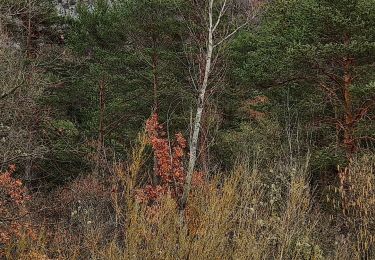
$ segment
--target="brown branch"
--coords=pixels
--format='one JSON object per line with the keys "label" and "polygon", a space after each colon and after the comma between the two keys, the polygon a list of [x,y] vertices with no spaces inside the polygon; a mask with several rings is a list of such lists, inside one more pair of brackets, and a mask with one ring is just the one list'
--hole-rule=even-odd
{"label": "brown branch", "polygon": [[375,97],[372,98],[372,99],[368,101],[360,107],[363,107],[360,109],[355,113],[354,120],[358,121],[359,120],[366,116],[371,110],[374,106],[375,108]]}
{"label": "brown branch", "polygon": [[375,138],[370,136],[364,136],[355,138],[357,140],[369,139],[370,140],[375,142]]}
{"label": "brown branch", "polygon": [[324,92],[325,90],[326,94],[333,104],[338,105],[336,104],[340,101],[336,93],[333,89],[328,87],[326,84],[322,83],[321,82],[320,86],[323,90]]}
{"label": "brown branch", "polygon": [[17,85],[19,86],[16,86],[9,91],[8,92],[4,92],[4,93],[0,95],[0,99],[3,99],[12,94],[19,88],[21,87],[21,85]]}

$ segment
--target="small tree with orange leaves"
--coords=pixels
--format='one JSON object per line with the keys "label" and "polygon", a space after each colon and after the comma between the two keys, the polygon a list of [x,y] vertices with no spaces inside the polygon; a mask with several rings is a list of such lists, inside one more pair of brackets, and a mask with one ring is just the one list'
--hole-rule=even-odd
{"label": "small tree with orange leaves", "polygon": [[[26,203],[31,199],[21,181],[21,180],[13,178],[12,175],[15,171],[16,167],[14,165],[10,165],[8,170],[3,173],[0,173],[0,241],[1,247],[10,243],[13,239],[17,239],[21,236],[24,231],[31,235],[32,234],[29,222],[24,219],[28,214]],[[0,256],[4,253],[0,247]]]}
{"label": "small tree with orange leaves", "polygon": [[[184,182],[185,184],[186,173],[183,162],[186,154],[185,150],[187,146],[187,142],[181,133],[175,134],[175,140],[172,142],[167,138],[162,126],[158,120],[158,116],[155,112],[146,122],[146,131],[151,145],[153,149],[156,162],[155,164],[154,173],[159,178],[159,183],[155,185],[149,185],[137,191],[137,200],[143,202],[152,203],[158,200],[163,195],[169,194],[174,198],[178,200],[182,195]],[[194,184],[202,183],[204,174],[198,173],[194,175],[193,185]]]}

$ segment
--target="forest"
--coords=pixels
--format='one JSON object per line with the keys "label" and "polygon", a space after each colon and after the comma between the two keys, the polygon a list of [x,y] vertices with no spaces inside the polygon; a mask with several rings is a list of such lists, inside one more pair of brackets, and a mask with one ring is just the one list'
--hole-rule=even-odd
{"label": "forest", "polygon": [[336,260],[375,259],[375,0],[0,0],[0,259],[45,260],[101,259],[105,260],[134,259],[255,259]]}

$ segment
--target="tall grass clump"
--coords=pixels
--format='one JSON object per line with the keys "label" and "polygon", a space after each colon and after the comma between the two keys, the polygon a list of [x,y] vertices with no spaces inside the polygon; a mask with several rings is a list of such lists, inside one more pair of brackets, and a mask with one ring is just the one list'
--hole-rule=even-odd
{"label": "tall grass clump", "polygon": [[[115,162],[105,178],[94,176],[83,176],[55,193],[48,202],[55,208],[48,213],[55,216],[38,216],[44,226],[34,240],[20,240],[13,248],[13,255],[8,259],[27,259],[47,257],[55,259],[232,259],[372,259],[374,247],[374,159],[368,156],[354,161],[341,172],[336,202],[340,210],[334,217],[335,221],[328,220],[320,208],[311,186],[309,168],[309,158],[295,158],[291,161],[282,156],[267,165],[258,163],[253,157],[244,156],[238,160],[231,171],[206,174],[199,184],[193,186],[183,218],[181,218],[176,193],[168,192],[168,187],[174,187],[172,182],[156,197],[145,200],[139,198],[139,191],[143,191],[149,184],[158,192],[147,165],[152,157],[149,151],[149,136],[145,132],[140,134],[127,164],[122,162]],[[161,185],[165,185],[165,180],[161,179]]]}
{"label": "tall grass clump", "polygon": [[[277,164],[261,170],[255,168],[246,160],[239,162],[229,174],[217,174],[210,178],[206,178],[203,184],[195,187],[190,195],[189,202],[183,223],[179,215],[177,202],[171,193],[164,194],[156,204],[150,203],[146,204],[137,201],[134,191],[139,188],[137,182],[143,160],[140,151],[144,150],[142,143],[133,153],[133,162],[128,168],[118,168],[117,176],[121,176],[125,196],[115,201],[118,218],[124,225],[123,241],[113,241],[103,248],[96,257],[100,259],[236,259],[263,259],[267,258],[286,259],[321,259],[323,254],[316,231],[319,217],[312,205],[312,200],[308,182],[308,175],[304,163],[302,167],[295,166],[290,168]],[[263,178],[265,174],[284,175],[284,183],[266,183],[271,178]]]}
{"label": "tall grass clump", "polygon": [[368,155],[352,161],[349,166],[343,169],[340,169],[340,184],[337,192],[340,197],[339,204],[341,210],[342,222],[342,228],[345,232],[345,242],[349,248],[350,257],[357,259],[375,259],[375,174],[374,170],[375,164],[375,157]]}

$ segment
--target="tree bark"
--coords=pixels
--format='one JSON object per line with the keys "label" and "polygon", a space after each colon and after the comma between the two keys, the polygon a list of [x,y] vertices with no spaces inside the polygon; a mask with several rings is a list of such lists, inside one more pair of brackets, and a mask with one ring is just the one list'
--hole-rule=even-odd
{"label": "tree bark", "polygon": [[207,108],[207,104],[205,108],[203,111],[201,129],[201,135],[199,149],[199,160],[201,165],[204,172],[208,172],[209,166],[209,153],[208,148],[209,150],[208,143],[209,128],[208,121],[209,111]]}
{"label": "tree bark", "polygon": [[197,108],[193,125],[192,134],[190,142],[190,151],[188,169],[182,195],[179,201],[180,215],[182,221],[183,221],[183,217],[191,187],[192,178],[194,173],[197,157],[197,153],[199,140],[199,136],[201,128],[202,115],[204,110],[205,104],[206,92],[208,85],[209,78],[211,73],[213,60],[213,52],[214,48],[222,44],[230,38],[243,27],[252,19],[256,16],[254,11],[252,16],[247,18],[246,22],[239,26],[231,32],[230,32],[220,39],[214,39],[214,32],[218,29],[223,17],[227,10],[227,0],[222,0],[221,8],[213,24],[213,8],[214,0],[208,0],[208,28],[207,32],[206,48],[204,52],[204,57],[205,63],[203,76],[203,80],[198,79],[198,93]]}
{"label": "tree bark", "polygon": [[208,38],[206,55],[205,62],[205,68],[203,81],[201,86],[199,89],[199,94],[197,102],[197,109],[195,118],[194,122],[193,133],[192,138],[190,142],[190,154],[188,167],[188,171],[186,177],[183,193],[180,202],[180,210],[184,211],[191,188],[191,184],[192,178],[194,172],[197,156],[197,149],[199,136],[201,125],[201,121],[204,108],[204,104],[206,91],[208,84],[209,77],[211,70],[212,57],[214,45],[213,40],[213,4],[213,0],[210,0],[208,13],[209,19]]}

